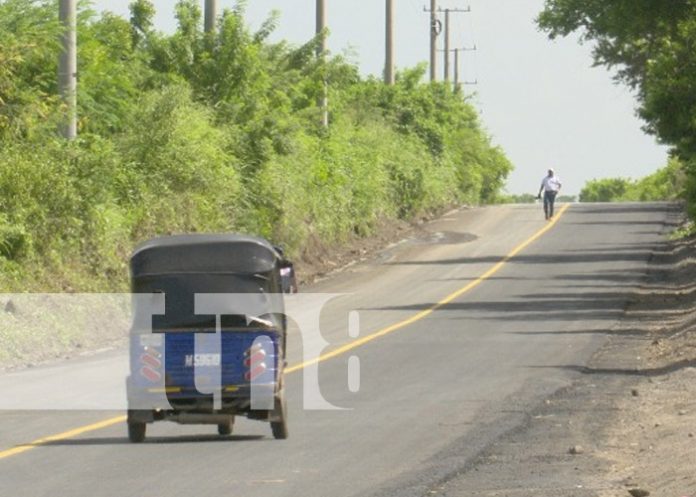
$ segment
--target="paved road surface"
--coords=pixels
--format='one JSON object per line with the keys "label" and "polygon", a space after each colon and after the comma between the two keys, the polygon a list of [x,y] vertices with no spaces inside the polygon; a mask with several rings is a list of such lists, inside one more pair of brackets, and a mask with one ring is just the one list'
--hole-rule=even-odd
{"label": "paved road surface", "polygon": [[[347,334],[348,310],[359,310],[362,337],[441,305],[416,321],[318,364],[321,392],[328,401],[347,410],[309,411],[302,409],[302,370],[289,374],[287,387],[290,400],[290,440],[273,441],[268,424],[239,420],[232,438],[218,437],[211,426],[150,425],[146,444],[128,444],[122,422],[7,453],[18,445],[118,416],[121,412],[91,411],[0,411],[0,460],[0,496],[265,496],[418,496],[466,466],[477,452],[522,422],[524,414],[556,390],[572,382],[575,366],[583,365],[604,340],[603,335],[622,315],[628,292],[642,280],[651,252],[675,218],[675,207],[667,204],[572,205],[549,230],[519,248],[547,225],[538,206],[504,206],[459,211],[426,226],[432,235],[391,248],[369,263],[358,265],[304,291],[350,294],[333,301],[322,315],[323,332],[331,350],[355,340]],[[120,396],[126,364],[124,352],[116,351],[95,357],[0,377],[0,394],[18,400],[41,395],[47,406],[67,398],[101,395],[106,399]],[[360,391],[352,393],[348,386],[348,357],[358,355],[361,367]],[[296,338],[289,346],[290,365],[302,363],[301,345]],[[444,304],[443,298],[469,285],[469,289]],[[72,382],[85,377],[92,380],[75,390]]]}

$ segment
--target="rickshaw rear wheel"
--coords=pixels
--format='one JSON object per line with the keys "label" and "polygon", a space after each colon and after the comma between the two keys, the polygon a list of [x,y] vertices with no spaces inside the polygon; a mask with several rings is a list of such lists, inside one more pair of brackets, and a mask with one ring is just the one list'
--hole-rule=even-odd
{"label": "rickshaw rear wheel", "polygon": [[287,407],[285,398],[283,394],[277,396],[274,403],[274,415],[280,420],[276,421],[270,421],[272,433],[275,439],[282,440],[287,439],[289,434],[288,432],[287,419]]}
{"label": "rickshaw rear wheel", "polygon": [[233,428],[233,421],[229,421],[225,423],[221,423],[217,425],[218,433],[219,435],[224,436],[228,436],[232,434]]}
{"label": "rickshaw rear wheel", "polygon": [[142,422],[128,422],[128,437],[130,442],[135,443],[141,443],[145,440],[146,436],[146,423]]}

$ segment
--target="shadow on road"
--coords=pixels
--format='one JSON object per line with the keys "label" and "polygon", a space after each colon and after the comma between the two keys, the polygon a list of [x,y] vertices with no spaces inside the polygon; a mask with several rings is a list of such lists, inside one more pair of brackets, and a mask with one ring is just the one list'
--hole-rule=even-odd
{"label": "shadow on road", "polygon": [[[166,437],[158,436],[148,437],[144,443],[147,444],[174,444],[222,442],[233,442],[271,440],[272,439],[263,435],[237,435],[223,436],[210,434],[212,435],[199,435],[177,436]],[[131,443],[127,437],[92,437],[88,438],[71,439],[48,441],[39,445],[41,446],[84,446],[107,445],[130,445]]]}
{"label": "shadow on road", "polygon": [[607,206],[607,204],[583,204],[583,213],[590,215],[598,215],[605,214],[609,215],[624,214],[629,214],[654,213],[656,209],[656,206],[664,206],[665,210],[674,211],[678,211],[682,208],[679,203],[673,203],[667,202],[665,203],[633,203],[622,205],[618,205],[614,204]]}
{"label": "shadow on road", "polygon": [[567,370],[589,375],[617,375],[628,376],[651,377],[661,376],[687,368],[696,367],[696,360],[680,360],[660,367],[639,369],[611,368],[593,368],[584,366],[574,365],[542,366],[527,366],[533,369],[556,369]]}
{"label": "shadow on road", "polygon": [[[609,262],[630,262],[645,261],[653,253],[647,249],[642,251],[626,251],[619,253],[607,250],[595,252],[591,250],[567,254],[552,254],[518,255],[506,262],[509,264],[531,264],[535,265],[546,264],[560,264],[564,265]],[[390,262],[385,264],[394,266],[407,265],[456,265],[489,263],[494,264],[504,261],[506,257],[500,256],[485,256],[481,257],[467,257],[448,259],[440,259],[432,261],[404,261]]]}
{"label": "shadow on road", "polygon": [[595,221],[580,221],[568,222],[565,224],[572,225],[615,225],[619,226],[640,225],[660,227],[664,226],[675,227],[679,225],[676,223],[668,223],[661,221],[653,221],[631,220],[622,220],[618,221],[606,220],[597,220]]}
{"label": "shadow on road", "polygon": [[[441,305],[436,302],[379,307],[365,310],[418,312],[435,307],[437,313],[452,311],[462,316],[456,320],[483,320],[491,322],[505,322],[505,332],[523,335],[561,335],[565,334],[630,335],[638,337],[648,335],[666,318],[673,317],[674,298],[692,298],[696,292],[696,284],[686,284],[676,288],[660,285],[658,276],[665,268],[660,262],[669,251],[674,251],[674,246],[665,241],[618,243],[600,240],[587,249],[573,249],[559,253],[521,254],[507,260],[507,264],[524,264],[540,267],[531,277],[518,277],[493,276],[487,280],[515,285],[527,291],[492,300],[461,299]],[[657,233],[664,233],[665,226],[676,226],[675,222],[665,222],[664,218],[653,221],[640,219],[639,215],[625,221],[617,219],[617,214],[655,214],[655,205],[630,204],[623,206],[587,206],[573,217],[565,220],[563,225],[569,227],[565,234],[577,235],[577,229],[570,226],[597,224],[654,226]],[[495,264],[505,260],[503,256],[484,256],[480,257],[463,257],[432,261],[394,261],[392,265],[440,265]],[[616,330],[610,325],[621,320],[630,304],[640,299],[641,309],[640,318]],[[554,323],[587,323],[587,326],[558,326],[559,331],[547,330]],[[477,278],[447,278],[434,281],[471,281]],[[550,264],[562,265],[564,273],[543,267]],[[655,294],[641,290],[641,286],[649,283]],[[667,209],[677,211],[680,207],[675,204]],[[529,292],[529,288],[540,288],[539,293]],[[529,285],[523,285],[528,280],[539,281]],[[539,323],[538,330],[534,329],[534,321]],[[602,321],[609,323],[602,328]]]}

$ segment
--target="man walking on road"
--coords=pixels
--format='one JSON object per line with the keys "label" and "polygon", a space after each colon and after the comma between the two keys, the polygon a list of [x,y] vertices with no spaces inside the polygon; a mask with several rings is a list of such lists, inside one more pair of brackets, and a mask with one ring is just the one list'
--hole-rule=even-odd
{"label": "man walking on road", "polygon": [[543,178],[537,199],[541,199],[542,191],[544,194],[544,206],[545,218],[548,220],[554,217],[554,207],[555,199],[562,186],[560,179],[556,177],[553,169],[549,169],[547,175]]}

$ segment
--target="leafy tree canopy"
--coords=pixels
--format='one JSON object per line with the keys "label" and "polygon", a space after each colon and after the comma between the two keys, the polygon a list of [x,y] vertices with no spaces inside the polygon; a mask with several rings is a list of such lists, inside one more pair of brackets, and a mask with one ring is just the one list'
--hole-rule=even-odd
{"label": "leafy tree canopy", "polygon": [[[638,101],[638,113],[645,123],[645,131],[655,135],[661,142],[674,146],[674,154],[680,157],[690,178],[687,184],[686,197],[696,205],[696,0],[546,0],[545,7],[538,18],[538,26],[552,38],[578,32],[582,40],[594,43],[594,63],[617,70],[617,80],[625,83],[635,90]],[[696,215],[696,206],[691,211]]]}

